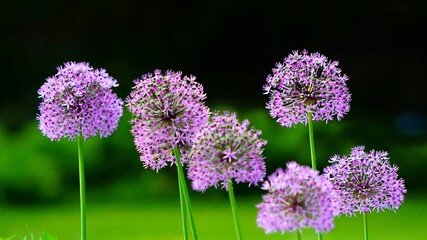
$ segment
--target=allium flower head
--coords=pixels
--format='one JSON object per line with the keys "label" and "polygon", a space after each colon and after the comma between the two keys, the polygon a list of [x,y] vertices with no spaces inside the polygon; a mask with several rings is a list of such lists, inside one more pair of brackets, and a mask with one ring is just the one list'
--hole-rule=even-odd
{"label": "allium flower head", "polygon": [[398,209],[403,201],[406,190],[403,179],[399,178],[397,172],[398,168],[394,165],[390,165],[389,160],[388,153],[383,151],[378,151],[372,150],[369,152],[364,152],[364,146],[359,146],[352,149],[350,156],[333,156],[330,161],[332,165],[325,168],[324,175],[332,182],[340,197],[342,202],[340,209],[340,214],[352,215],[356,212],[363,213],[371,212],[373,210]]}
{"label": "allium flower head", "polygon": [[349,110],[350,94],[346,84],[348,77],[344,74],[342,74],[337,61],[330,62],[325,56],[318,53],[309,54],[305,49],[302,53],[295,51],[284,59],[283,63],[277,63],[273,70],[273,74],[268,76],[266,80],[267,82],[263,87],[265,94],[269,94],[270,99],[266,106],[273,118],[277,118],[277,120],[282,126],[289,127],[295,124],[300,123],[307,124],[307,113],[311,113],[314,121],[319,120],[330,121],[336,116],[339,121]]}
{"label": "allium flower head", "polygon": [[269,191],[263,197],[263,201],[256,206],[259,208],[257,219],[258,226],[264,229],[266,233],[293,231],[308,227],[312,227],[318,232],[326,232],[330,230],[334,227],[333,218],[336,213],[335,210],[339,203],[339,199],[333,190],[333,185],[316,171],[306,166],[301,166],[294,162],[288,162],[286,170],[279,169],[268,177],[268,181],[265,181],[261,189]]}
{"label": "allium flower head", "polygon": [[236,182],[249,182],[249,184],[256,184],[264,178],[265,174],[265,163],[262,154],[266,141],[260,138],[261,131],[249,127],[249,120],[239,122],[234,113],[232,114],[226,112],[222,114],[215,112],[206,126],[197,136],[190,155],[190,160],[188,166],[188,176],[192,181],[192,186],[194,190],[205,191],[208,187],[213,186],[217,187],[219,183],[223,187],[227,188],[227,181],[232,180]]}
{"label": "allium flower head", "polygon": [[160,70],[156,70],[154,74],[150,73],[142,76],[142,78],[134,81],[135,85],[132,91],[126,100],[129,111],[133,113],[134,117],[131,121],[132,127],[131,131],[134,137],[134,142],[145,167],[149,167],[157,171],[169,164],[175,163],[175,158],[172,151],[174,146],[178,146],[181,152],[182,156],[181,160],[185,162],[187,158],[188,151],[194,140],[195,133],[204,126],[209,117],[209,109],[203,104],[206,96],[200,83],[196,82],[194,76],[187,77],[187,76],[182,77],[182,72],[167,71],[164,75]]}
{"label": "allium flower head", "polygon": [[123,112],[122,106],[123,102],[110,88],[119,86],[117,81],[108,75],[104,69],[94,69],[87,63],[82,62],[78,63],[72,62],[68,62],[57,68],[57,74],[48,78],[38,91],[39,96],[42,100],[39,108],[40,112],[37,116],[39,123],[39,128],[43,134],[53,140],[58,140],[63,137],[68,137],[73,140],[79,135],[86,139],[98,134],[102,137],[106,137],[112,134],[118,126],[118,122]]}
{"label": "allium flower head", "polygon": [[364,152],[365,146],[360,146],[352,149],[349,157],[345,156],[341,157],[337,155],[332,157],[330,161],[332,165],[324,169],[324,174],[332,182],[340,197],[343,203],[340,209],[340,214],[345,214],[350,215],[356,212],[363,213],[370,212],[375,209],[378,211],[388,209],[398,209],[403,201],[406,190],[403,179],[399,178],[397,174],[397,167],[394,165],[390,165],[388,153],[383,151],[378,151],[372,150],[368,153]]}

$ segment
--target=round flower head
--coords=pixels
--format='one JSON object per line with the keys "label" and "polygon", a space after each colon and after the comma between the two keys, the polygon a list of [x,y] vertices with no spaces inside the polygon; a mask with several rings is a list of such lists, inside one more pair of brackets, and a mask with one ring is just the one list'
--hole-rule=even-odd
{"label": "round flower head", "polygon": [[265,181],[261,188],[269,192],[262,196],[263,200],[257,207],[259,209],[257,220],[258,226],[264,229],[266,233],[293,231],[308,227],[312,227],[318,232],[326,232],[330,230],[334,227],[333,219],[338,205],[338,198],[333,190],[333,186],[326,178],[318,175],[318,171],[313,170],[306,166],[301,166],[294,162],[288,162],[286,170],[279,169],[268,177],[268,181]]}
{"label": "round flower head", "polygon": [[40,112],[37,116],[39,123],[39,128],[43,134],[53,140],[58,140],[63,137],[68,137],[73,141],[78,135],[86,139],[98,134],[102,137],[106,137],[112,134],[118,126],[118,122],[123,112],[122,106],[123,102],[110,88],[119,86],[117,81],[108,75],[104,69],[95,70],[87,63],[82,62],[78,63],[72,62],[68,62],[57,68],[58,73],[52,77],[47,78],[45,82],[38,91],[39,96],[42,100],[39,108]]}
{"label": "round flower head", "polygon": [[250,129],[248,120],[241,122],[238,121],[235,114],[231,114],[226,112],[222,115],[216,112],[203,130],[197,136],[190,155],[190,160],[188,166],[188,176],[192,181],[192,186],[194,190],[201,191],[205,191],[208,187],[213,186],[217,187],[220,182],[223,187],[227,188],[227,181],[232,180],[238,182],[249,182],[249,184],[256,184],[264,178],[265,174],[265,163],[262,154],[266,141],[260,138],[261,131]]}
{"label": "round flower head", "polygon": [[203,104],[206,97],[202,85],[196,82],[194,76],[187,77],[183,77],[181,72],[168,71],[163,75],[160,70],[156,70],[153,74],[149,73],[134,81],[135,85],[132,91],[126,100],[129,111],[133,113],[135,117],[131,120],[132,128],[132,132],[137,150],[140,154],[140,158],[145,167],[149,167],[156,171],[176,161],[172,151],[174,146],[178,146],[181,152],[181,160],[185,161],[187,158],[187,153],[194,139],[195,134],[199,129],[205,125],[209,117],[209,109]]}
{"label": "round flower head", "polygon": [[337,61],[331,62],[324,56],[318,53],[309,54],[305,49],[302,53],[295,51],[284,59],[283,63],[277,63],[272,75],[269,75],[263,88],[266,94],[270,94],[270,99],[266,106],[269,110],[272,117],[277,119],[280,125],[288,127],[298,123],[306,124],[308,119],[307,113],[311,113],[314,121],[319,120],[323,120],[327,121],[332,120],[335,115],[339,121],[349,110],[350,94],[345,82],[349,79],[347,76],[342,74]]}
{"label": "round flower head", "polygon": [[352,215],[356,212],[363,213],[371,212],[375,208],[376,210],[395,209],[399,208],[404,198],[405,188],[403,179],[398,178],[397,172],[398,168],[389,164],[388,152],[371,150],[369,153],[364,152],[364,146],[360,146],[352,149],[350,156],[333,156],[330,161],[332,165],[325,168],[324,175],[332,182],[340,197],[342,202],[340,209],[340,214]]}

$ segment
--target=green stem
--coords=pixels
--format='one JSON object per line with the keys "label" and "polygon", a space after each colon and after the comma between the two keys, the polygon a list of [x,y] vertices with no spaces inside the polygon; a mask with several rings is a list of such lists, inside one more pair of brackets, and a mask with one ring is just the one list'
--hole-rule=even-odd
{"label": "green stem", "polygon": [[298,230],[296,230],[297,238],[297,240],[301,240],[301,232]]}
{"label": "green stem", "polygon": [[235,198],[232,182],[230,179],[227,183],[228,185],[228,190],[230,202],[232,210],[233,217],[235,225],[235,228],[238,240],[242,240],[242,236],[241,234],[240,227],[237,214],[237,210]]}
{"label": "green stem", "polygon": [[308,122],[309,132],[310,150],[311,157],[312,169],[315,170],[316,170],[316,162],[315,145],[314,141],[313,126],[312,115],[309,111],[308,116]]}
{"label": "green stem", "polygon": [[[184,196],[182,183],[180,177],[180,172],[178,166],[177,168],[178,178],[178,182],[180,199],[181,215],[182,221],[182,225],[184,240],[188,240],[187,224],[186,211],[187,211],[186,206],[185,198]],[[179,160],[179,157],[178,158]]]}
{"label": "green stem", "polygon": [[78,136],[77,138],[78,150],[79,171],[79,179],[80,191],[80,195],[81,225],[81,240],[86,240],[86,202],[85,185],[84,164],[83,152],[82,147],[82,141],[83,141],[82,137]]}
{"label": "green stem", "polygon": [[[176,163],[178,171],[178,178],[181,190],[180,189],[180,193],[183,197],[184,201],[186,205],[185,205],[189,219],[190,223],[190,227],[193,239],[193,240],[197,240],[198,239],[194,220],[192,212],[191,204],[188,192],[186,181],[184,174],[183,168],[180,159],[180,152],[178,147],[174,146],[173,150],[176,158]],[[185,214],[185,212],[182,213]]]}
{"label": "green stem", "polygon": [[364,223],[364,239],[367,240],[368,240],[368,226],[367,213],[363,213]]}
{"label": "green stem", "polygon": [[[313,122],[312,118],[312,114],[310,112],[306,115],[308,115],[308,119],[309,135],[310,151],[311,159],[312,169],[315,170],[317,169],[315,148],[314,137]],[[321,233],[319,233],[317,234],[318,240],[323,240],[323,237]]]}

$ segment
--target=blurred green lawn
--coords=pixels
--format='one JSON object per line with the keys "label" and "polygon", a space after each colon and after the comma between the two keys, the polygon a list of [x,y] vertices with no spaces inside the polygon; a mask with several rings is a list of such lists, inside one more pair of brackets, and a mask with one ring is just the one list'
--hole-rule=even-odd
{"label": "blurred green lawn", "polygon": [[[140,240],[144,239],[155,240],[182,240],[179,203],[174,201],[163,201],[137,204],[115,202],[107,203],[91,203],[89,198],[87,215],[88,233],[88,239],[103,240]],[[44,231],[60,239],[70,240],[79,239],[79,207],[77,203],[73,206],[67,205],[37,207],[13,208],[0,207],[0,236],[7,236],[14,235],[23,236],[31,232],[38,233]],[[369,214],[369,223],[370,239],[375,240],[412,239],[425,239],[423,231],[427,225],[427,196],[414,196],[410,195],[399,210],[395,213],[391,211]],[[235,235],[230,208],[226,199],[214,201],[210,200],[206,201],[196,198],[193,202],[193,209],[200,240],[235,239]],[[237,196],[238,211],[243,234],[244,240],[275,239],[296,239],[296,235],[289,233],[284,235],[278,234],[266,235],[261,229],[257,228],[255,220],[257,212],[255,205],[261,200],[257,199],[241,199]],[[352,217],[341,217],[336,220],[336,228],[329,233],[324,235],[324,240],[350,240],[363,239],[362,230],[362,216]],[[304,240],[312,240],[317,239],[313,230],[305,230],[302,236]]]}

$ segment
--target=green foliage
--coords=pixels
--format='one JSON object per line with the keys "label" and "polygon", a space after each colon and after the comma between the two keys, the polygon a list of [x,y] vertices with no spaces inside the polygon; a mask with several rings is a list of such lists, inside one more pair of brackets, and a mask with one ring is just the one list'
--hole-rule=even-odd
{"label": "green foliage", "polygon": [[[66,139],[54,142],[43,136],[37,128],[37,122],[32,122],[18,132],[11,133],[0,127],[0,202],[4,201],[12,203],[25,203],[41,201],[52,201],[66,198],[71,193],[76,192],[78,180],[77,143]],[[140,167],[137,154],[133,147],[132,138],[126,120],[122,120],[122,126],[112,137],[104,139],[93,138],[85,142],[83,147],[85,152],[87,181],[88,186],[103,186],[119,179],[123,176],[127,176],[131,172],[137,172],[135,166]]]}
{"label": "green foliage", "polygon": [[37,237],[32,233],[28,236],[25,236],[21,239],[24,240],[57,240],[57,239],[53,237],[46,233],[42,233],[41,235]]}
{"label": "green foliage", "polygon": [[12,235],[14,236],[6,237],[7,238],[0,237],[0,240],[10,240],[14,239],[16,235]]}
{"label": "green foliage", "polygon": [[[41,202],[52,202],[78,196],[78,176],[77,143],[66,139],[54,143],[43,136],[37,128],[37,122],[33,121],[18,132],[10,132],[0,126],[0,201],[15,204]],[[174,168],[167,168],[157,173],[148,169],[144,169],[135,150],[129,124],[130,114],[125,111],[125,116],[121,119],[119,128],[111,137],[100,139],[96,137],[84,142],[83,146],[85,157],[87,191],[90,197],[92,193],[103,199],[107,193],[109,198],[138,201],[147,198],[167,198],[177,196],[176,172]],[[319,170],[328,165],[328,159],[335,154],[343,155],[349,153],[351,148],[358,145],[365,145],[367,149],[385,150],[389,152],[391,162],[399,166],[399,173],[405,180],[409,191],[416,189],[425,190],[427,185],[423,184],[423,169],[427,169],[427,142],[424,136],[410,136],[401,134],[396,128],[393,117],[372,113],[346,116],[342,121],[314,122],[314,135]],[[272,119],[264,108],[241,111],[237,110],[239,119],[249,119],[252,126],[262,131],[262,136],[268,143],[265,148],[265,153],[268,173],[273,172],[276,168],[285,166],[286,162],[291,160],[310,165],[308,130],[306,126],[300,124],[292,128],[283,128]],[[247,187],[247,185],[240,184],[236,186],[238,192],[257,194],[257,189]],[[235,111],[231,106],[223,105],[212,109]],[[369,115],[369,123],[365,118]]]}
{"label": "green foliage", "polygon": [[[57,238],[53,237],[50,235],[46,233],[43,233],[39,236],[34,235],[36,234],[31,233],[27,236],[24,236],[19,239],[24,240],[57,240]],[[5,238],[0,237],[0,240],[14,240],[16,237],[16,235],[15,235]]]}
{"label": "green foliage", "polygon": [[[349,154],[351,148],[355,146],[364,145],[367,150],[373,149],[380,150],[384,150],[389,152],[391,163],[396,164],[399,168],[399,175],[405,179],[405,183],[410,191],[417,190],[422,191],[427,189],[423,179],[423,172],[427,167],[427,162],[423,160],[427,158],[427,143],[425,135],[415,136],[406,135],[400,132],[396,125],[395,120],[391,114],[390,116],[370,112],[358,115],[350,115],[339,121],[335,120],[327,123],[323,122],[314,122],[314,136],[316,147],[317,163],[318,169],[322,169],[329,164],[328,161],[330,157],[337,154],[342,155]],[[265,151],[268,172],[274,171],[278,167],[283,167],[287,161],[293,160],[310,165],[308,130],[306,126],[300,124],[292,128],[283,128],[270,117],[265,109],[254,109],[242,113],[240,118],[248,118],[253,126],[263,131],[262,137],[268,141]],[[368,121],[365,116],[369,116]]]}

